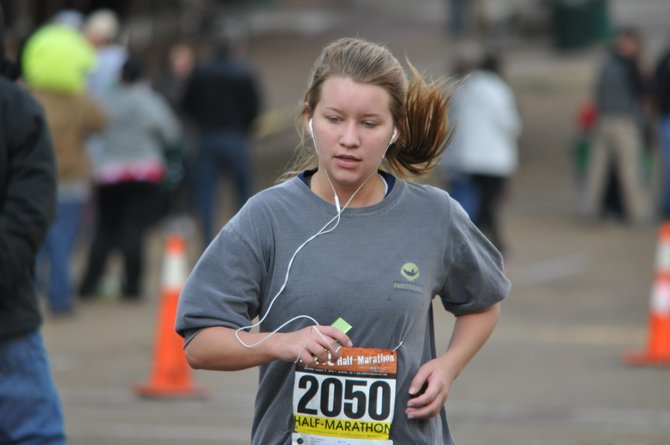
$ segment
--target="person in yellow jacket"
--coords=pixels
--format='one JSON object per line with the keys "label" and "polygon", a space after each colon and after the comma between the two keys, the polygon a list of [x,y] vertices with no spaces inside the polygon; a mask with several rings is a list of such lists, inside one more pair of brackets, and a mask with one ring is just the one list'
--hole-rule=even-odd
{"label": "person in yellow jacket", "polygon": [[71,261],[72,253],[81,224],[82,217],[91,193],[91,167],[85,143],[88,137],[105,129],[107,119],[102,107],[87,94],[87,78],[96,60],[94,50],[82,34],[74,27],[54,21],[39,30],[27,41],[22,61],[24,80],[32,93],[44,110],[56,154],[58,187],[57,218],[47,234],[38,262],[38,276],[47,276],[46,271],[42,274],[42,266],[48,265],[48,279],[44,280],[51,314],[62,315],[72,314],[74,309],[73,298],[74,293],[71,278]]}

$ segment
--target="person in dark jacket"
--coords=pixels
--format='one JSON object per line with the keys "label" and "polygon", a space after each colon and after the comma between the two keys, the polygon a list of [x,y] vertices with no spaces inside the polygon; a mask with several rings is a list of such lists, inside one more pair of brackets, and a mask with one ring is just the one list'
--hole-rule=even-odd
{"label": "person in dark jacket", "polygon": [[31,96],[6,77],[11,72],[18,72],[5,61],[2,37],[2,14],[0,13],[0,132],[0,443],[60,445],[65,443],[62,409],[50,372],[47,355],[39,328],[42,321],[35,284],[35,259],[39,248],[54,217],[56,198],[56,179],[54,153],[43,111]]}
{"label": "person in dark jacket", "polygon": [[199,134],[194,170],[194,181],[196,209],[201,220],[204,245],[208,245],[214,235],[216,185],[222,171],[232,170],[237,188],[238,206],[242,206],[250,196],[252,191],[252,183],[249,150],[249,135],[260,108],[260,96],[257,81],[251,68],[238,58],[233,56],[233,40],[224,40],[217,49],[216,57],[206,63],[196,67],[187,84],[182,101],[182,107],[187,116],[193,120]]}

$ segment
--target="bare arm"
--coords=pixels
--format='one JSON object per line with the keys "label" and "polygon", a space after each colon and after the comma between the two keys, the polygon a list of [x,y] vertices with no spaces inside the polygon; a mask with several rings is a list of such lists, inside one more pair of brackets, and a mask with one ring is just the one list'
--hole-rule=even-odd
{"label": "bare arm", "polygon": [[427,388],[423,394],[409,400],[405,415],[409,418],[428,419],[438,414],[446,402],[449,390],[452,383],[489,338],[498,321],[500,313],[500,304],[498,303],[481,313],[465,315],[458,317],[455,324],[450,343],[445,354],[424,364],[413,379],[409,389],[410,394],[416,394],[426,382]]}
{"label": "bare arm", "polygon": [[314,356],[323,361],[327,360],[329,352],[334,359],[338,357],[339,344],[351,346],[350,339],[338,329],[330,326],[310,326],[294,332],[273,334],[268,338],[268,333],[247,332],[239,331],[239,337],[247,346],[256,345],[252,347],[246,347],[237,339],[234,329],[223,327],[213,327],[204,329],[197,334],[185,348],[186,358],[192,367],[198,369],[221,370],[231,371],[245,369],[269,363],[275,360],[293,362],[300,359],[306,362],[312,361]]}

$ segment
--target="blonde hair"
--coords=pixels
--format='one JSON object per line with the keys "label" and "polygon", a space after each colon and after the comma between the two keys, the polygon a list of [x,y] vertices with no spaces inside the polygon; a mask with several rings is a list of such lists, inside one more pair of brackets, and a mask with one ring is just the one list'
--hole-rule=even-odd
{"label": "blonde hair", "polygon": [[301,142],[288,169],[279,180],[285,180],[307,169],[316,167],[317,160],[313,150],[306,148],[303,117],[312,115],[320,99],[324,82],[330,77],[341,76],[363,84],[370,84],[382,87],[390,96],[390,111],[395,125],[399,131],[399,139],[388,148],[386,159],[393,174],[405,178],[427,174],[438,162],[447,145],[449,134],[447,113],[450,96],[445,94],[445,80],[427,82],[416,69],[408,62],[412,77],[409,81],[400,63],[386,47],[357,38],[342,38],[327,45],[316,60],[312,70],[308,87],[305,92],[298,126]]}
{"label": "blonde hair", "polygon": [[116,38],[119,31],[119,22],[116,13],[108,9],[100,9],[91,13],[84,23],[84,33],[89,36],[107,43],[111,43]]}

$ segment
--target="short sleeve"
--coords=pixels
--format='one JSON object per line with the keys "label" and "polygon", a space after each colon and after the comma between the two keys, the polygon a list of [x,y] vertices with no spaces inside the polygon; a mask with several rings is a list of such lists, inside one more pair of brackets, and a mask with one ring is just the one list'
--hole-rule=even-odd
{"label": "short sleeve", "polygon": [[259,248],[250,243],[248,238],[231,221],[217,236],[205,251],[189,276],[180,295],[175,328],[178,334],[185,338],[186,344],[203,328],[221,326],[236,329],[250,325],[252,319],[258,315],[262,283],[266,272]]}
{"label": "short sleeve", "polygon": [[473,313],[481,312],[505,298],[510,291],[511,285],[503,270],[502,255],[494,246],[477,228],[471,221],[466,213],[456,202],[452,200],[451,207],[452,216],[448,232],[448,241],[449,248],[445,249],[445,262],[449,265],[447,276],[440,292],[440,296],[445,309],[457,316]]}

